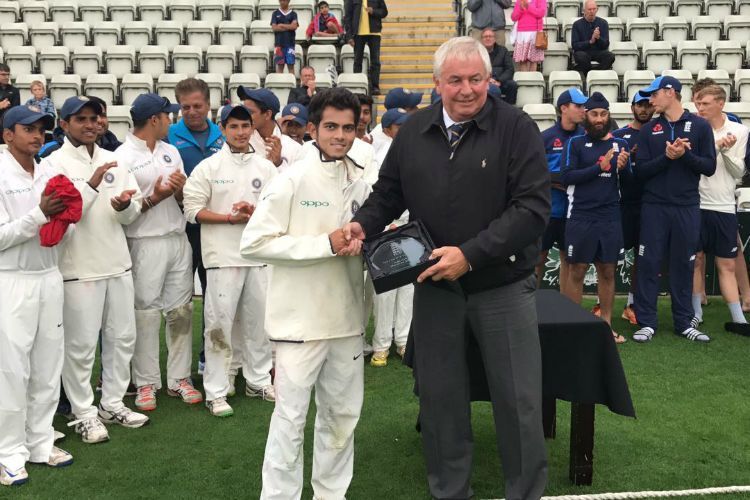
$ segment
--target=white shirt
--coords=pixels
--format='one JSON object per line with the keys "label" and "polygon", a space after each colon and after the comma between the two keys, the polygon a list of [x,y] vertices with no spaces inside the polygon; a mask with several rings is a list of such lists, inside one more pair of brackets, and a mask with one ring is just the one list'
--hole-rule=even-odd
{"label": "white shirt", "polygon": [[735,191],[737,179],[741,179],[744,173],[745,167],[744,158],[747,146],[749,129],[744,125],[731,121],[724,116],[724,124],[719,128],[713,130],[715,142],[731,133],[738,139],[731,148],[721,150],[717,149],[716,171],[711,177],[701,176],[699,184],[700,202],[701,209],[727,213],[736,213]]}
{"label": "white shirt", "polygon": [[[277,167],[279,172],[282,172],[292,164],[299,155],[303,145],[301,145],[286,135],[282,134],[281,130],[277,124],[275,124],[273,135],[279,138],[281,142],[281,164]],[[262,158],[268,158],[268,149],[266,143],[257,130],[255,130],[250,139],[250,144],[257,154],[261,155]]]}
{"label": "white shirt", "polygon": [[[123,143],[115,152],[119,167],[127,168],[134,176],[144,197],[152,195],[157,178],[162,176],[162,183],[166,184],[169,177],[173,172],[178,171],[184,173],[183,163],[178,151],[175,147],[163,141],[157,141],[153,152],[148,148],[147,143],[129,132]],[[185,220],[179,205],[173,195],[140,215],[133,223],[126,227],[126,237],[131,238],[155,237],[183,233],[185,229]]]}
{"label": "white shirt", "polygon": [[[364,174],[363,179],[371,186],[377,181],[378,173],[378,167],[374,160],[374,150],[372,145],[358,138],[355,138],[352,146],[347,155],[353,162],[364,169]],[[297,155],[291,163],[295,163],[304,159],[308,154],[312,154],[316,156],[320,156],[320,151],[315,145],[315,141],[307,141],[302,145]]]}

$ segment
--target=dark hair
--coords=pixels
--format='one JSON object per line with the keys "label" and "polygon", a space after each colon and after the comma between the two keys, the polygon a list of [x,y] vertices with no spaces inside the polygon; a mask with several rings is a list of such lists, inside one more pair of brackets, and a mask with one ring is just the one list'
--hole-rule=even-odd
{"label": "dark hair", "polygon": [[261,113],[262,114],[266,113],[267,111],[271,111],[272,116],[271,117],[271,118],[275,117],[272,115],[274,115],[273,108],[269,106],[265,103],[259,100],[253,99],[248,99],[253,101],[257,106]]}
{"label": "dark hair", "polygon": [[332,107],[338,110],[351,110],[354,114],[354,122],[355,126],[358,124],[361,110],[360,101],[352,92],[345,88],[341,87],[334,87],[336,88],[326,89],[317,93],[312,98],[308,107],[308,121],[316,127],[320,124],[324,110],[328,107]]}
{"label": "dark hair", "polygon": [[699,93],[702,90],[708,87],[717,85],[717,83],[714,79],[710,78],[704,78],[696,81],[692,88],[692,94],[695,95]]}
{"label": "dark hair", "polygon": [[354,95],[358,98],[360,105],[360,106],[367,105],[371,108],[373,107],[374,102],[371,96],[365,94],[359,93],[358,93]]}
{"label": "dark hair", "polygon": [[148,118],[138,119],[133,119],[133,129],[136,130],[145,127],[148,122],[150,118],[149,116]]}
{"label": "dark hair", "polygon": [[106,114],[107,112],[107,103],[102,99],[98,97],[88,95],[90,96],[87,96],[91,102],[92,101],[96,103],[100,106],[102,110],[102,114]]}
{"label": "dark hair", "polygon": [[210,91],[208,85],[205,81],[195,78],[187,78],[177,83],[174,89],[175,97],[179,104],[181,97],[194,92],[200,92],[203,96],[206,102],[210,102]]}
{"label": "dark hair", "polygon": [[324,6],[329,6],[328,2],[324,1],[326,0],[322,0],[317,4],[318,9],[322,8]]}
{"label": "dark hair", "polygon": [[3,63],[0,63],[0,72],[6,72],[10,73],[10,68],[7,64]]}

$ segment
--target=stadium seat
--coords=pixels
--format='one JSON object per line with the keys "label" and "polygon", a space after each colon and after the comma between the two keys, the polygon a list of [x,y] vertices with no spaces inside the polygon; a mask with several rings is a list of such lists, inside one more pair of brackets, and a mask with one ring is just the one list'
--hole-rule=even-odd
{"label": "stadium seat", "polygon": [[640,60],[640,53],[635,42],[626,41],[628,42],[610,42],[609,50],[615,55],[615,60],[612,69],[616,71],[619,76],[624,75],[625,71],[638,69]]}
{"label": "stadium seat", "polygon": [[746,15],[750,14],[750,0],[735,0],[734,6],[735,8],[735,12],[739,15]]}
{"label": "stadium seat", "polygon": [[516,104],[517,107],[522,107],[526,104],[535,103],[540,103],[544,101],[545,93],[545,81],[542,72],[518,72],[514,74],[514,79],[518,85],[518,90]]}
{"label": "stadium seat", "polygon": [[735,15],[731,16],[724,17],[724,34],[728,40],[734,40],[742,42],[746,42],[750,37],[750,15]]}
{"label": "stadium seat", "polygon": [[555,107],[551,104],[534,103],[532,104],[527,104],[523,107],[523,111],[529,115],[536,123],[540,131],[542,131],[554,125],[557,119]]}
{"label": "stadium seat", "polygon": [[731,75],[741,68],[744,56],[744,51],[739,41],[725,40],[711,42],[711,57],[714,67],[718,69],[725,69]]}
{"label": "stadium seat", "polygon": [[45,47],[41,49],[38,55],[38,64],[40,73],[44,74],[50,77],[60,74],[65,74],[68,70],[70,58],[70,52],[67,47],[59,46],[55,46],[53,47]]}
{"label": "stadium seat", "polygon": [[325,73],[320,73],[316,74],[316,88],[333,88],[333,82],[331,76],[328,72],[323,72]]}
{"label": "stadium seat", "polygon": [[645,17],[655,19],[660,19],[671,16],[672,0],[644,0],[643,12]]}
{"label": "stadium seat", "polygon": [[236,53],[233,46],[225,45],[211,45],[206,50],[206,67],[207,73],[216,74],[220,74],[224,79],[228,79],[230,75],[234,72],[236,64]]}
{"label": "stadium seat", "polygon": [[172,102],[177,102],[175,96],[174,89],[178,82],[188,77],[188,75],[177,73],[167,73],[159,75],[156,85],[156,93],[167,98]]}
{"label": "stadium seat", "polygon": [[621,127],[627,123],[632,120],[633,117],[630,103],[633,96],[628,96],[628,102],[610,102],[610,117],[616,121],[619,125]]}
{"label": "stadium seat", "polygon": [[724,112],[732,113],[738,116],[744,121],[750,120],[750,103],[744,102],[727,102],[724,107]]}
{"label": "stadium seat", "polygon": [[677,46],[677,60],[680,67],[689,71],[694,75],[708,67],[709,51],[704,41],[693,40],[679,42]]}
{"label": "stadium seat", "polygon": [[[340,63],[344,73],[353,73],[354,56],[353,47],[347,44],[346,44],[341,47],[340,54]],[[363,71],[367,71],[369,67],[370,56],[369,47],[366,46],[364,51],[363,60],[363,66],[362,64]]]}
{"label": "stadium seat", "polygon": [[270,21],[273,12],[279,8],[278,0],[259,0],[257,6],[258,16],[258,20],[265,21],[267,25]]}
{"label": "stadium seat", "polygon": [[640,17],[643,3],[642,0],[614,0],[613,9],[613,14],[622,19],[627,19]]}
{"label": "stadium seat", "polygon": [[671,69],[673,66],[673,50],[670,42],[664,41],[645,41],[642,48],[643,68],[657,73],[664,69]]}
{"label": "stadium seat", "polygon": [[673,48],[676,47],[678,42],[688,40],[690,30],[687,20],[683,17],[667,17],[659,20],[659,29],[661,40],[670,42]]}
{"label": "stadium seat", "polygon": [[28,38],[28,27],[26,23],[6,23],[1,25],[0,26],[0,46],[5,50],[14,47],[18,47],[26,45],[26,42]]}
{"label": "stadium seat", "polygon": [[109,126],[109,130],[119,138],[124,139],[132,127],[133,125],[130,113],[130,105],[112,105],[107,107],[107,115]]}
{"label": "stadium seat", "polygon": [[609,30],[609,36],[610,42],[615,41],[621,41],[624,39],[625,29],[625,25],[620,17],[607,17],[604,19],[608,22]]}
{"label": "stadium seat", "polygon": [[627,24],[628,36],[630,40],[636,43],[639,48],[642,46],[645,41],[653,41],[655,38],[657,27],[656,23],[652,17],[645,17],[643,18],[634,18],[628,19]]}
{"label": "stadium seat", "polygon": [[312,45],[308,47],[306,64],[314,68],[318,75],[325,73],[328,66],[336,66],[336,47],[329,45]]}
{"label": "stadium seat", "polygon": [[679,80],[682,85],[681,95],[682,97],[682,102],[690,102],[692,99],[692,89],[694,82],[693,75],[689,70],[683,69],[666,69],[662,72],[662,76],[670,76]]}
{"label": "stadium seat", "polygon": [[33,1],[24,1],[19,4],[19,12],[21,21],[30,26],[31,25],[46,22],[48,17],[48,5],[46,0],[35,0]]}
{"label": "stadium seat", "polygon": [[562,22],[562,36],[564,41],[569,45],[567,46],[572,46],[572,26],[580,17],[571,18],[566,21]]}
{"label": "stadium seat", "polygon": [[136,97],[141,94],[151,92],[153,91],[153,79],[151,74],[128,74],[123,76],[120,86],[121,101],[125,105],[129,106]]}
{"label": "stadium seat", "polygon": [[649,70],[630,70],[625,72],[623,79],[623,95],[630,96],[634,95],[635,92],[650,85],[655,78],[654,72]]}
{"label": "stadium seat", "polygon": [[29,32],[30,44],[37,49],[53,46],[57,44],[59,33],[59,26],[57,22],[44,22],[35,24],[29,26]]}
{"label": "stadium seat", "polygon": [[189,45],[180,45],[173,48],[172,61],[173,71],[179,73],[185,74],[189,77],[194,77],[197,73],[201,72],[203,58],[201,48],[197,46]]}
{"label": "stadium seat", "polygon": [[548,93],[551,102],[555,103],[560,93],[571,87],[583,88],[583,84],[580,73],[577,71],[554,71],[550,73],[548,84]]}
{"label": "stadium seat", "polygon": [[13,23],[18,22],[20,18],[20,10],[18,1],[4,1],[0,3],[0,24]]}
{"label": "stadium seat", "polygon": [[595,92],[599,92],[603,94],[610,103],[615,102],[619,100],[620,84],[617,73],[613,70],[590,70],[586,76],[586,86],[587,94],[590,95]]}
{"label": "stadium seat", "polygon": [[187,23],[185,33],[186,44],[202,47],[207,47],[214,43],[214,26],[212,22],[208,21],[192,21]]}
{"label": "stadium seat", "polygon": [[99,73],[102,65],[102,52],[101,48],[84,46],[75,48],[71,56],[71,64],[72,72],[84,79],[89,75]]}
{"label": "stadium seat", "polygon": [[706,70],[705,69],[698,72],[697,79],[710,78],[717,82],[725,91],[727,94],[727,100],[729,100],[732,94],[732,80],[728,72],[722,69]]}
{"label": "stadium seat", "polygon": [[263,20],[259,19],[250,22],[250,41],[252,45],[266,47],[269,53],[273,50],[274,44],[274,33],[268,19]]}
{"label": "stadium seat", "polygon": [[[548,38],[549,42],[554,42],[559,40],[560,34],[560,24],[556,18],[552,17],[544,17],[543,27],[544,31],[548,34]],[[508,34],[506,32],[506,44],[512,52],[512,45],[510,45],[510,39]],[[508,25],[512,27],[512,22]]]}
{"label": "stadium seat", "polygon": [[738,69],[734,75],[734,86],[736,94],[740,102],[750,102],[750,69]]}
{"label": "stadium seat", "polygon": [[166,4],[166,0],[139,0],[139,20],[153,23],[167,19]]}
{"label": "stadium seat", "polygon": [[170,49],[175,46],[183,44],[184,24],[180,21],[175,21],[160,21],[154,24],[154,44]]}
{"label": "stadium seat", "polygon": [[131,46],[127,45],[112,46],[107,49],[104,57],[107,73],[114,75],[119,79],[125,75],[135,71],[136,57],[135,49]]}
{"label": "stadium seat", "polygon": [[89,96],[93,95],[98,97],[105,101],[109,105],[116,103],[118,83],[115,75],[107,73],[102,73],[100,74],[92,74],[88,76],[84,85],[84,94]]}
{"label": "stadium seat", "polygon": [[[279,74],[277,73],[272,73],[267,75],[264,83],[264,87],[271,91],[276,95],[280,102],[280,106],[283,108],[286,104],[288,100],[289,91],[296,86],[296,80],[293,75],[286,73]],[[353,91],[352,87],[346,87]]]}
{"label": "stadium seat", "polygon": [[705,5],[705,9],[706,15],[715,17],[719,19],[722,19],[733,14],[734,6],[734,0],[706,0]]}
{"label": "stadium seat", "polygon": [[567,44],[564,42],[549,41],[548,48],[545,52],[545,57],[541,68],[542,74],[547,78],[552,71],[564,71],[569,68],[570,50]]}
{"label": "stadium seat", "polygon": [[0,48],[0,63],[3,59],[3,50],[1,45]]}
{"label": "stadium seat", "polygon": [[[337,19],[341,21],[344,16],[344,0],[331,0],[327,3],[329,3],[329,9],[331,13],[335,15]],[[509,14],[508,11],[513,9],[506,9],[506,18]],[[506,26],[510,26],[510,24],[506,24]]]}
{"label": "stadium seat", "polygon": [[683,102],[682,104],[684,109],[693,114],[697,114],[697,108],[693,102]]}
{"label": "stadium seat", "polygon": [[81,21],[89,23],[89,25],[94,26],[95,24],[103,22],[108,19],[106,3],[102,0],[79,0],[79,4],[78,8],[79,12],[79,18]]}
{"label": "stadium seat", "polygon": [[105,21],[92,25],[91,31],[92,45],[100,47],[105,51],[111,47],[119,45],[121,37],[121,26],[119,22],[111,21]]}
{"label": "stadium seat", "polygon": [[58,111],[67,98],[81,94],[82,87],[81,78],[78,74],[67,74],[65,75],[57,75],[51,78],[48,88],[48,94],[57,107]]}
{"label": "stadium seat", "polygon": [[253,0],[230,0],[227,7],[228,13],[228,19],[234,21],[238,21],[242,22],[249,27],[251,21],[255,19],[255,8],[256,2]]}
{"label": "stadium seat", "polygon": [[17,75],[35,72],[37,64],[37,52],[35,47],[31,46],[22,46],[18,47],[13,47],[6,49],[4,56],[4,63],[10,67],[10,73],[13,75]]}
{"label": "stadium seat", "polygon": [[217,110],[222,106],[224,99],[224,79],[223,75],[216,73],[200,73],[195,75],[195,77],[206,82],[208,84],[210,93],[210,105],[212,110]]}
{"label": "stadium seat", "polygon": [[581,17],[581,0],[552,0],[551,5],[551,13],[560,23],[564,23],[572,18]]}
{"label": "stadium seat", "polygon": [[682,17],[688,19],[701,15],[703,10],[704,0],[674,0],[673,8],[676,16]]}
{"label": "stadium seat", "polygon": [[247,24],[241,21],[233,21],[230,20],[219,23],[218,32],[218,43],[221,45],[228,45],[233,47],[235,52],[239,53],[247,40]]}
{"label": "stadium seat", "polygon": [[159,45],[150,45],[142,47],[138,55],[138,62],[140,73],[149,74],[154,79],[160,75],[167,72],[169,67],[169,53],[166,47]]}
{"label": "stadium seat", "polygon": [[750,65],[750,42],[749,40],[746,46],[746,59],[748,62],[749,67]]}
{"label": "stadium seat", "polygon": [[241,73],[247,74],[252,73],[258,74],[260,78],[265,78],[270,64],[270,57],[267,47],[261,46],[250,45],[242,47],[240,54],[240,59],[239,64]]}
{"label": "stadium seat", "polygon": [[195,0],[170,0],[168,7],[169,16],[171,20],[183,23],[186,23],[192,21],[196,18],[196,4]]}
{"label": "stadium seat", "polygon": [[137,17],[137,13],[136,2],[129,0],[108,0],[109,20],[119,22],[124,25],[127,23],[134,22]]}
{"label": "stadium seat", "polygon": [[707,45],[716,40],[721,40],[722,26],[718,18],[711,16],[698,16],[690,19],[691,29],[691,39],[702,41],[706,43]]}
{"label": "stadium seat", "polygon": [[47,79],[44,74],[34,74],[28,73],[24,74],[18,75],[13,83],[15,87],[19,89],[20,101],[23,105],[32,95],[30,89],[31,82],[36,81],[41,81],[47,89]]}
{"label": "stadium seat", "polygon": [[[614,16],[613,0],[597,0],[598,12],[597,16],[603,17],[607,17]],[[583,2],[581,2],[581,6],[583,7]]]}
{"label": "stadium seat", "polygon": [[261,88],[261,81],[259,75],[254,73],[236,73],[230,76],[228,84],[228,93],[227,98],[230,99],[231,103],[235,105],[241,103],[236,91],[240,85],[253,89]]}
{"label": "stadium seat", "polygon": [[337,85],[349,89],[351,92],[356,93],[369,94],[369,84],[367,75],[360,73],[344,73],[337,76]]}
{"label": "stadium seat", "polygon": [[60,32],[61,45],[68,47],[72,51],[79,47],[87,46],[90,32],[89,24],[84,22],[69,22],[61,25]]}
{"label": "stadium seat", "polygon": [[[50,20],[61,24],[65,22],[74,22],[78,17],[78,0],[49,0],[49,12]],[[14,2],[1,2],[4,4],[9,4]],[[2,16],[0,14],[0,22],[6,22],[2,20]],[[2,9],[0,6],[0,12]]]}
{"label": "stadium seat", "polygon": [[134,21],[123,25],[122,33],[123,37],[123,43],[134,47],[138,51],[144,46],[151,44],[152,23],[144,21]]}
{"label": "stadium seat", "polygon": [[296,41],[304,40],[306,35],[306,30],[312,19],[315,6],[312,0],[291,0],[290,4],[290,8],[297,12],[299,25],[296,31]]}
{"label": "stadium seat", "polygon": [[224,0],[200,0],[197,4],[198,17],[203,21],[210,22],[213,26],[217,26],[221,21],[225,19],[225,4]]}

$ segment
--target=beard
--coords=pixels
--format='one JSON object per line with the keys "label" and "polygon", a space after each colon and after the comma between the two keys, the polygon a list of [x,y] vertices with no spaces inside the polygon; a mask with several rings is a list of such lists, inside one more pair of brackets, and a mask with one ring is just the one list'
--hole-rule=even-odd
{"label": "beard", "polygon": [[586,118],[583,123],[583,126],[586,132],[592,139],[597,140],[603,139],[610,131],[610,120],[601,125],[596,125],[592,123]]}

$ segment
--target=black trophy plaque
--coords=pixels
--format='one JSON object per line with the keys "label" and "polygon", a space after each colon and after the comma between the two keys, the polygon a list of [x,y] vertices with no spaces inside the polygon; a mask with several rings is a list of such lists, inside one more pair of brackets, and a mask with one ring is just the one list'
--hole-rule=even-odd
{"label": "black trophy plaque", "polygon": [[429,258],[435,246],[421,221],[417,220],[408,223],[395,229],[386,231],[365,239],[363,243],[363,250],[365,261],[377,294],[392,290],[413,282],[427,268],[439,260]]}

